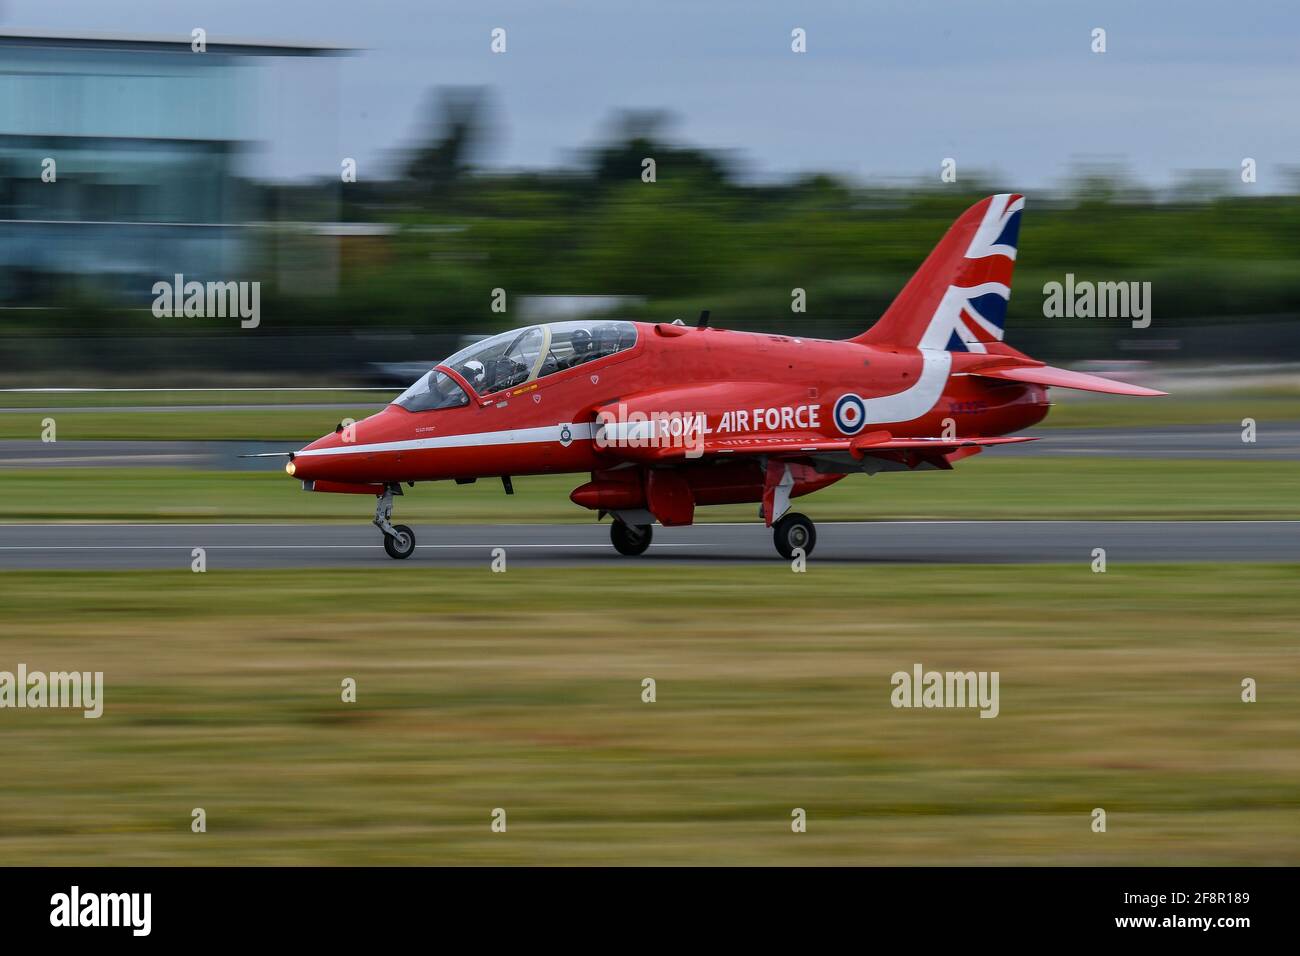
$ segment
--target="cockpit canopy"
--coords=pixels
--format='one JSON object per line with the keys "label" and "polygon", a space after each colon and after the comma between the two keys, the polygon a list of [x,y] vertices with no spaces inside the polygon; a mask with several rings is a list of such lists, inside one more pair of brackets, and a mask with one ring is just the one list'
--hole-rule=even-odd
{"label": "cockpit canopy", "polygon": [[[440,364],[456,371],[481,396],[514,387],[630,349],[636,344],[637,332],[634,323],[623,321],[568,321],[532,326],[503,333],[478,341],[456,353]],[[452,378],[435,369],[428,373],[394,401],[409,411],[424,411],[467,404],[468,398]]]}
{"label": "cockpit canopy", "polygon": [[469,400],[468,396],[456,381],[446,374],[435,369],[425,374],[392,402],[414,412],[428,411],[438,409],[465,406]]}

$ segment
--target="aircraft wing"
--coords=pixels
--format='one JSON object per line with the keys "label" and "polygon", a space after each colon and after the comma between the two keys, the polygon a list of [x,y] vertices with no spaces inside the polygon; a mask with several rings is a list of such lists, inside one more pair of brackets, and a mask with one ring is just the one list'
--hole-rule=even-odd
{"label": "aircraft wing", "polygon": [[606,450],[618,456],[640,461],[660,463],[723,455],[787,458],[802,458],[846,453],[855,459],[878,455],[893,458],[900,452],[918,453],[926,457],[966,456],[985,447],[1038,440],[1031,437],[989,437],[955,438],[927,437],[895,438],[887,431],[876,431],[850,438],[832,439],[809,433],[768,434],[760,436],[708,437],[690,447],[619,447]]}

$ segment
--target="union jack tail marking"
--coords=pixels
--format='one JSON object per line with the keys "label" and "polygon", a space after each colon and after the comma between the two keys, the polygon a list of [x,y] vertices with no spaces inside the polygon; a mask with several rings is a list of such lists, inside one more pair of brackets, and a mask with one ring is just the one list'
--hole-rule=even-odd
{"label": "union jack tail marking", "polygon": [[999,194],[981,201],[960,216],[880,320],[868,331],[854,341],[950,351],[988,352],[988,344],[1003,340],[1006,311],[1016,257],[1020,220],[1025,198],[1016,194]]}

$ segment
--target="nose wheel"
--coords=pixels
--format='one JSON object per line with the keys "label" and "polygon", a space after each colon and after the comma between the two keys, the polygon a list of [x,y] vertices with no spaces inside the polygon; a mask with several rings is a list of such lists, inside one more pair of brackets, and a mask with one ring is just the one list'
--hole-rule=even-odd
{"label": "nose wheel", "polygon": [[394,535],[384,535],[384,548],[388,555],[395,559],[404,559],[408,557],[414,552],[416,544],[413,530],[408,525],[395,525],[393,529]]}
{"label": "nose wheel", "polygon": [[377,505],[373,523],[380,529],[384,536],[384,549],[392,559],[404,559],[410,557],[416,546],[415,534],[409,525],[391,525],[394,489],[397,494],[401,493],[400,486],[388,485],[382,495],[377,496]]}
{"label": "nose wheel", "polygon": [[786,560],[792,560],[795,549],[802,549],[805,558],[812,555],[816,542],[816,532],[814,523],[805,515],[798,513],[789,513],[774,524],[774,543],[779,554]]}

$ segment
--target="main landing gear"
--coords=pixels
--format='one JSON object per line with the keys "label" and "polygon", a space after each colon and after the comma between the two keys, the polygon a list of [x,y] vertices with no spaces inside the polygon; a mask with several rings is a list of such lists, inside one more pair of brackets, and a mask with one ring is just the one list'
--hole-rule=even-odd
{"label": "main landing gear", "polygon": [[392,512],[394,491],[401,495],[400,485],[386,485],[383,495],[377,496],[376,512],[373,522],[384,534],[384,549],[390,557],[396,559],[407,559],[414,552],[416,544],[413,530],[405,524],[392,525],[390,521]]}
{"label": "main landing gear", "polygon": [[651,542],[653,534],[653,529],[651,525],[630,525],[616,518],[611,525],[611,540],[616,550],[621,554],[627,556],[635,556],[643,554],[648,548]]}
{"label": "main landing gear", "polygon": [[789,513],[775,523],[773,529],[775,547],[783,559],[792,560],[796,549],[802,549],[804,557],[811,556],[816,544],[816,532],[814,523],[805,515],[798,513]]}
{"label": "main landing gear", "polygon": [[[805,558],[811,556],[816,544],[816,529],[812,520],[801,513],[789,513],[773,525],[773,538],[776,549],[782,558],[789,560],[794,558],[796,549],[800,549]],[[634,525],[615,518],[610,527],[610,539],[618,553],[627,556],[635,556],[643,554],[651,544],[654,528],[650,525]]]}

